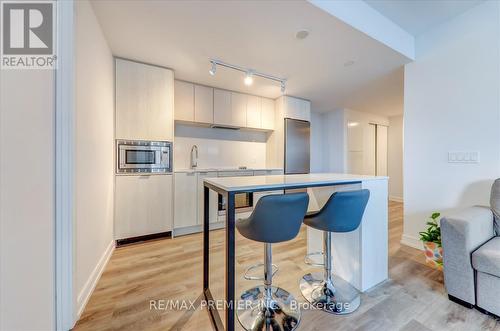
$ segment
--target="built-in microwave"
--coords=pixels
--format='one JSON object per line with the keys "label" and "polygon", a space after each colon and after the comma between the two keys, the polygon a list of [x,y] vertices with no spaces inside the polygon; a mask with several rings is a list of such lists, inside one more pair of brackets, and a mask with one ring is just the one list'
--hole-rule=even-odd
{"label": "built-in microwave", "polygon": [[116,140],[117,162],[116,172],[119,174],[136,173],[172,173],[172,143],[164,141],[121,140]]}

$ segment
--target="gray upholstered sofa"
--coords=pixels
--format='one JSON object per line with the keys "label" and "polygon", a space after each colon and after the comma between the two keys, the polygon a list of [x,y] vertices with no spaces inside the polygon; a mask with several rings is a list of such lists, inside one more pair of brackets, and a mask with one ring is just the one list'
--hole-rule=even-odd
{"label": "gray upholstered sofa", "polygon": [[500,236],[494,236],[500,233],[498,226],[500,218],[500,178],[493,183],[491,198],[491,208],[485,207],[471,207],[449,216],[445,217],[441,220],[441,228],[444,264],[444,273],[445,285],[450,299],[463,305],[477,308],[482,311],[500,316]]}

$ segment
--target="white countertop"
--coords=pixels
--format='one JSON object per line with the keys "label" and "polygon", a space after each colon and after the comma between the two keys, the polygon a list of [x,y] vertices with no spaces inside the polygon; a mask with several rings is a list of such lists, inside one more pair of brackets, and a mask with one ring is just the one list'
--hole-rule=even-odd
{"label": "white countertop", "polygon": [[304,187],[318,185],[329,184],[333,185],[354,182],[359,182],[375,180],[388,180],[387,176],[374,176],[347,174],[330,173],[316,173],[312,174],[281,175],[261,176],[249,176],[233,177],[211,178],[204,179],[204,181],[226,192],[233,191],[242,191],[283,189],[285,188],[303,185]]}
{"label": "white countertop", "polygon": [[243,169],[231,167],[223,167],[219,168],[201,168],[187,169],[183,168],[179,169],[174,169],[174,172],[182,172],[186,173],[199,172],[220,172],[227,171],[236,172],[241,171],[239,172],[248,171],[269,171],[276,170],[283,171],[283,169],[279,168],[251,168]]}

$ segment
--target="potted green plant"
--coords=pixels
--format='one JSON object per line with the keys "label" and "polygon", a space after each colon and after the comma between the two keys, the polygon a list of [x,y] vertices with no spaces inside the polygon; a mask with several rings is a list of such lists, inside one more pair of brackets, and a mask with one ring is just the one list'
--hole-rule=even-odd
{"label": "potted green plant", "polygon": [[441,230],[438,222],[441,214],[438,212],[434,212],[430,217],[427,223],[427,227],[426,231],[420,232],[420,239],[423,243],[425,249],[426,263],[430,266],[437,269],[442,270],[443,266],[443,251],[441,241]]}

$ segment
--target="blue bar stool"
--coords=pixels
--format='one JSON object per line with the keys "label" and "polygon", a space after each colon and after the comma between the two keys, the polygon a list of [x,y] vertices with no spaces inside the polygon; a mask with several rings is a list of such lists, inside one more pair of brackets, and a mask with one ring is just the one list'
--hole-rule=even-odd
{"label": "blue bar stool", "polygon": [[[312,305],[327,312],[335,314],[346,314],[351,313],[357,309],[360,305],[360,292],[350,284],[341,278],[332,274],[331,235],[332,232],[350,232],[356,230],[360,225],[370,194],[369,190],[363,189],[364,190],[334,192],[325,205],[319,212],[307,215],[304,221],[305,224],[315,229],[323,231],[324,240],[323,243],[323,252],[317,253],[311,253],[306,256],[306,263],[315,266],[320,266],[324,268],[323,273],[309,273],[303,276],[300,282],[300,288],[303,295]],[[311,258],[315,255],[323,255],[323,263],[315,263]]]}
{"label": "blue bar stool", "polygon": [[272,286],[272,277],[277,270],[273,272],[271,244],[288,241],[296,237],[299,231],[308,206],[309,196],[305,193],[267,195],[258,200],[250,218],[236,222],[236,227],[242,236],[252,240],[264,243],[264,278],[247,277],[247,273],[259,265],[248,268],[245,274],[245,279],[258,279],[264,281],[264,285],[254,287],[241,294],[237,309],[238,320],[245,330],[258,331],[258,330],[289,331],[294,330],[299,324],[301,315],[297,302],[293,296],[284,289]]}

